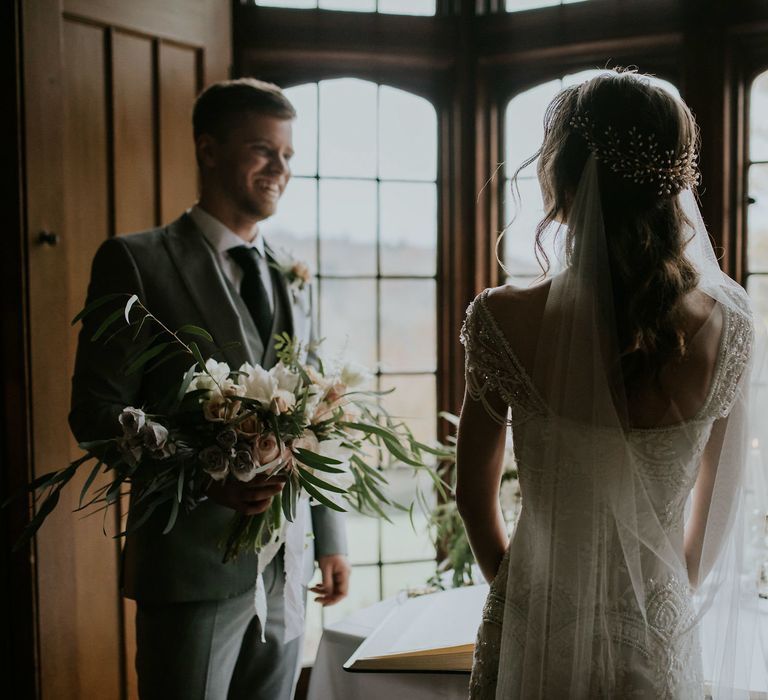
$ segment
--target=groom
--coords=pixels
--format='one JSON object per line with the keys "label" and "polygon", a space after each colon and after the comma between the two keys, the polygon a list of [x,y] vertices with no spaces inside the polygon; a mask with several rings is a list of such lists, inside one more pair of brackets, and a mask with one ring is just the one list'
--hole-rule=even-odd
{"label": "groom", "polygon": [[[306,523],[306,533],[297,526],[269,563],[248,552],[223,565],[219,541],[234,513],[255,514],[264,512],[283,485],[260,475],[246,485],[236,480],[209,483],[196,508],[180,516],[172,531],[162,535],[168,512],[155,512],[144,525],[126,538],[122,572],[123,595],[136,600],[137,672],[141,699],[290,700],[299,669],[303,604],[316,557],[323,582],[313,589],[320,604],[331,605],[346,596],[349,574],[343,518],[320,505],[296,517]],[[286,332],[305,344],[313,335],[308,286],[290,285],[258,231],[259,222],[273,215],[290,177],[294,109],[278,87],[251,78],[213,84],[199,96],[194,107],[193,126],[200,181],[200,201],[169,226],[105,241],[94,258],[88,301],[113,292],[137,295],[152,313],[173,330],[189,323],[208,329],[215,343],[201,342],[201,351],[238,368],[245,362],[270,367],[276,363],[274,336]],[[188,357],[131,376],[124,373],[125,362],[135,350],[127,333],[117,334],[107,345],[89,340],[110,309],[85,318],[79,339],[69,423],[79,442],[108,437],[119,433],[118,416],[124,407],[151,405],[188,369]],[[255,613],[255,600],[266,594],[266,622]]]}

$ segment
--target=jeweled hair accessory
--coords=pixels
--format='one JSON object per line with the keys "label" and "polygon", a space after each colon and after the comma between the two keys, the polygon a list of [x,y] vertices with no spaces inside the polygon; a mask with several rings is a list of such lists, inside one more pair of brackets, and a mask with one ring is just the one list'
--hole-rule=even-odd
{"label": "jeweled hair accessory", "polygon": [[600,134],[588,112],[579,112],[571,118],[570,124],[584,139],[596,159],[605,165],[613,172],[637,184],[657,183],[659,195],[674,195],[689,187],[699,184],[700,176],[697,165],[698,156],[694,141],[689,141],[677,156],[672,150],[661,150],[654,134],[643,134],[635,127],[631,127],[623,138],[609,125]]}

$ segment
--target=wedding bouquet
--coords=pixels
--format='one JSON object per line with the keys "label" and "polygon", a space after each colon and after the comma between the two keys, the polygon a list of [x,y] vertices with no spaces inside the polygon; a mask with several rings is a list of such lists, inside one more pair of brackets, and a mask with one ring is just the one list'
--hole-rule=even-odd
{"label": "wedding bouquet", "polygon": [[[455,468],[456,444],[455,436],[451,436],[444,448],[443,460],[451,466],[447,497],[438,502],[429,515],[429,523],[437,550],[445,552],[445,556],[438,564],[436,573],[427,581],[430,585],[442,588],[445,573],[451,571],[451,587],[459,587],[474,584],[473,568],[476,562],[469,543],[462,519],[458,511],[454,496],[455,484]],[[517,469],[512,445],[509,440],[506,445],[499,497],[502,512],[509,534],[511,535],[520,513],[522,502]],[[441,416],[456,427],[459,419],[450,413],[440,413]]]}
{"label": "wedding bouquet", "polygon": [[[344,511],[347,507],[386,518],[385,506],[407,507],[391,502],[383,492],[388,482],[380,469],[372,465],[384,459],[428,471],[439,482],[424,455],[442,453],[416,441],[405,424],[395,420],[382,408],[379,393],[363,389],[372,375],[364,368],[350,364],[327,365],[318,359],[312,364],[302,359],[316,349],[299,347],[287,334],[276,339],[278,363],[270,370],[248,364],[235,368],[211,358],[204,359],[193,336],[213,340],[204,329],[189,325],[173,332],[149,312],[134,294],[118,311],[107,316],[92,338],[97,340],[122,318],[138,330],[149,322],[160,328],[130,361],[125,371],[134,372],[149,363],[154,367],[176,354],[187,354],[193,364],[158,407],[125,407],[119,415],[121,436],[80,445],[85,454],[64,469],[40,477],[29,486],[35,493],[47,493],[22,539],[31,538],[57,503],[60,491],[86,462],[94,462],[80,495],[80,510],[93,506],[110,508],[129,485],[131,496],[127,533],[143,525],[159,507],[170,505],[164,534],[174,526],[180,510],[197,507],[210,480],[237,479],[246,483],[260,473],[272,478],[280,475],[285,485],[266,512],[254,516],[234,515],[228,533],[222,533],[225,562],[247,548],[257,551],[279,531],[284,520],[293,521],[299,499],[308,497],[334,510]],[[76,317],[74,322],[119,295],[109,295],[93,302]],[[93,490],[92,485],[101,470],[111,473],[111,481]]]}

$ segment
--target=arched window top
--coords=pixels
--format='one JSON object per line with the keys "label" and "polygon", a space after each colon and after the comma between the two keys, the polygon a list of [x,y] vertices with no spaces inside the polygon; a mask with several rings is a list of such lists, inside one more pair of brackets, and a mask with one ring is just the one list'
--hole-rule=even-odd
{"label": "arched window top", "polygon": [[435,181],[437,165],[437,112],[427,99],[400,89],[355,78],[339,78],[289,88],[284,91],[296,108],[298,116],[294,135],[296,154],[292,167],[294,175],[330,177],[347,177],[407,181]]}
{"label": "arched window top", "polygon": [[319,9],[358,12],[376,12],[384,14],[415,15],[427,16],[435,15],[436,7],[436,0],[253,0],[254,4],[260,6],[276,7],[296,9]]}
{"label": "arched window top", "polygon": [[[537,160],[531,163],[518,174],[519,203],[512,196],[511,179],[519,166],[537,151],[543,140],[543,119],[547,106],[559,91],[566,87],[588,80],[605,71],[594,69],[589,69],[568,74],[532,87],[512,97],[506,106],[504,136],[504,164],[503,221],[509,225],[504,235],[503,248],[499,252],[508,271],[508,277],[514,282],[526,285],[540,276],[541,269],[535,255],[534,240],[536,227],[544,214],[540,189],[536,173]],[[543,240],[553,270],[557,270],[557,256],[555,252],[555,238],[550,235]],[[679,91],[671,82],[651,76],[651,82],[679,97]]]}

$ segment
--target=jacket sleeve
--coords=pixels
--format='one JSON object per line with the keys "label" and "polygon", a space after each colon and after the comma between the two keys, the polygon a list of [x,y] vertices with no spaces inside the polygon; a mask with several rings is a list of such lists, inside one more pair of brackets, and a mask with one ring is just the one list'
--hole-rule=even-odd
{"label": "jacket sleeve", "polygon": [[135,404],[139,400],[142,378],[141,372],[125,375],[126,361],[138,347],[133,340],[134,329],[120,319],[98,340],[93,341],[92,337],[107,316],[125,305],[131,294],[136,294],[141,301],[145,301],[140,273],[127,244],[118,237],[106,240],[96,253],[93,263],[86,305],[110,293],[125,294],[125,298],[119,297],[103,305],[85,317],[80,330],[72,386],[72,398],[69,424],[78,442],[110,438],[120,434],[118,416],[124,407]]}

